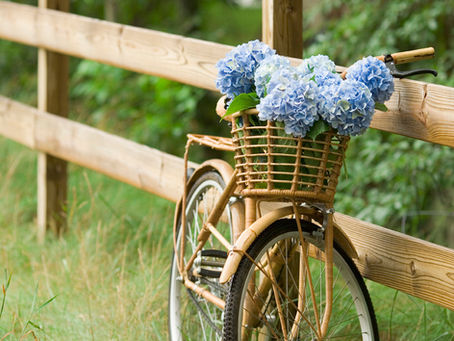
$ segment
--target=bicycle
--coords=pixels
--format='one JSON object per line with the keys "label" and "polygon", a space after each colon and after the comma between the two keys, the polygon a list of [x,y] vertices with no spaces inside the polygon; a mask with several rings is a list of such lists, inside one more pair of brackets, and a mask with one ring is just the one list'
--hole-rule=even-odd
{"label": "bicycle", "polygon": [[[232,138],[189,134],[185,153],[184,192],[175,212],[174,227],[174,254],[171,267],[169,295],[169,331],[171,340],[297,340],[345,339],[379,340],[378,328],[371,300],[363,279],[353,261],[357,256],[354,245],[333,220],[333,199],[348,140],[330,131],[315,140],[286,137],[281,128],[268,121],[260,125],[249,125],[250,120],[256,120],[257,110],[250,109],[235,114],[228,119],[232,127]],[[187,166],[190,146],[196,143],[216,149],[235,153],[235,170],[224,160],[207,160],[194,171]],[[394,77],[401,78],[433,70],[418,70],[402,73],[394,65],[432,57],[435,52],[430,48],[377,57],[386,63]],[[225,104],[222,98],[218,103],[217,112],[221,117],[225,111]],[[261,134],[254,134],[254,130],[260,130]]]}

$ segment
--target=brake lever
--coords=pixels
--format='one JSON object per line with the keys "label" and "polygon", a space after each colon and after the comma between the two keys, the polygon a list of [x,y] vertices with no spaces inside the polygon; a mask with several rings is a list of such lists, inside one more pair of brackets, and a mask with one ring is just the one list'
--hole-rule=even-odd
{"label": "brake lever", "polygon": [[437,71],[430,69],[418,69],[404,72],[397,69],[395,65],[393,57],[389,54],[385,56],[384,61],[386,66],[390,71],[392,76],[396,78],[404,78],[415,75],[420,74],[431,74],[436,77],[438,75]]}

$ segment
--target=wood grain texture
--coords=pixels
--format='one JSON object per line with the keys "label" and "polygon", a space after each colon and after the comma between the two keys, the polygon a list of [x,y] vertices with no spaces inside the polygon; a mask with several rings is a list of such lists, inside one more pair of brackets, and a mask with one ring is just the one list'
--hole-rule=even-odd
{"label": "wood grain texture", "polygon": [[[183,168],[183,159],[131,141],[61,117],[42,112],[36,109],[0,96],[0,134],[8,138],[34,149],[97,171],[111,177],[172,201],[177,201],[182,194]],[[196,167],[195,163],[190,166]]]}
{"label": "wood grain texture", "polygon": [[335,222],[341,226],[355,246],[359,256],[356,263],[362,275],[371,280],[450,309],[454,311],[454,250],[450,249],[399,233],[340,213],[335,213]]}
{"label": "wood grain texture", "polygon": [[[50,229],[58,235],[62,233],[66,228],[67,186],[67,162],[41,152],[38,157],[38,172],[37,176],[38,192],[37,218],[38,228],[38,240],[43,242],[46,230]],[[45,50],[41,48],[38,52],[38,107],[41,111],[45,111],[63,117],[67,117],[69,110],[69,57],[62,54]],[[53,9],[63,11],[69,11],[69,0],[39,0],[39,7]]]}
{"label": "wood grain texture", "polygon": [[277,51],[279,54],[291,57],[302,58],[303,45],[302,24],[302,9],[303,7],[302,0],[262,0],[262,40]]}
{"label": "wood grain texture", "polygon": [[431,142],[454,147],[454,88],[438,85],[408,80],[395,80],[395,92],[389,101],[385,103],[388,108],[388,112],[383,112],[377,111],[370,126],[374,128],[390,132]]}
{"label": "wood grain texture", "polygon": [[[107,175],[111,177],[172,201],[177,201],[182,193],[183,163],[182,159],[64,118],[42,112],[36,109],[0,96],[0,134],[29,147],[86,167]],[[363,276],[377,282],[454,310],[454,251],[368,223],[337,213],[334,221],[342,227],[355,246],[359,256],[357,264]]]}
{"label": "wood grain texture", "polygon": [[2,1],[0,1],[0,37],[29,45],[35,46],[77,57],[89,59],[142,73],[159,76],[215,91],[215,79],[217,72],[214,64],[223,57],[232,47],[224,45],[141,28],[112,23],[91,18]]}
{"label": "wood grain texture", "polygon": [[[211,90],[215,90],[216,62],[233,48],[230,46],[144,29],[49,10],[39,9],[35,7],[8,2],[0,1],[0,38],[40,47],[83,58],[90,59],[138,72],[159,76]],[[448,146],[454,147],[454,88],[414,81],[395,79],[396,92],[387,104],[390,109],[387,113],[377,112],[372,123],[372,127],[378,129]],[[302,60],[291,58],[292,64],[297,66]]]}

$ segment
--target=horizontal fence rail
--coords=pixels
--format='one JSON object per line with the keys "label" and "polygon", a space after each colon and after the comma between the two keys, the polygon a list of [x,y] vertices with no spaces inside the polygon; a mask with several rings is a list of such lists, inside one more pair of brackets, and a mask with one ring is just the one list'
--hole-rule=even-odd
{"label": "horizontal fence rail", "polygon": [[[6,39],[82,58],[89,59],[146,74],[154,75],[215,91],[216,62],[232,49],[231,46],[140,28],[104,21],[42,8],[0,1],[0,38]],[[389,109],[387,113],[377,112],[370,127],[430,142],[454,147],[454,88],[410,80],[401,80],[395,79],[396,90],[391,99],[386,103]],[[292,59],[293,64],[300,63],[299,59]]]}
{"label": "horizontal fence rail", "polygon": [[454,310],[454,250],[416,238],[336,212],[335,221],[349,237],[357,250],[359,258],[355,262],[359,270],[364,277],[379,283],[444,307]]}
{"label": "horizontal fence rail", "polygon": [[[0,96],[0,134],[28,147],[86,167],[172,201],[177,201],[182,194],[183,159],[73,121],[40,111],[34,108]],[[449,249],[344,215],[336,213],[335,220],[347,234],[355,246],[359,256],[357,264],[363,276],[374,281],[448,308],[454,310],[454,250]]]}
{"label": "horizontal fence rail", "polygon": [[28,147],[91,169],[172,201],[176,201],[182,192],[183,180],[183,162],[180,158],[134,142],[61,117],[40,111],[34,108],[0,96],[0,134]]}
{"label": "horizontal fence rail", "polygon": [[[159,76],[206,89],[215,90],[216,62],[231,50],[231,46],[99,20],[42,8],[0,1],[0,37],[21,43],[64,54],[96,61],[141,73]],[[35,150],[78,164],[172,201],[177,201],[182,193],[183,159],[67,119],[34,108],[0,96],[0,134]],[[362,275],[374,281],[454,310],[454,250],[449,249],[344,215],[336,213],[335,220],[349,236],[357,250],[359,257],[356,261]],[[454,88],[408,80],[395,80],[396,90],[388,103],[389,112],[376,112],[371,127],[378,129],[448,146],[454,147]],[[293,64],[298,64],[302,60],[291,58]]]}
{"label": "horizontal fence rail", "polygon": [[2,1],[0,5],[0,38],[3,38],[73,56],[92,60],[141,73],[155,75],[199,87],[214,90],[214,80],[216,76],[215,63],[232,48],[229,46],[146,29],[109,22],[48,9]]}

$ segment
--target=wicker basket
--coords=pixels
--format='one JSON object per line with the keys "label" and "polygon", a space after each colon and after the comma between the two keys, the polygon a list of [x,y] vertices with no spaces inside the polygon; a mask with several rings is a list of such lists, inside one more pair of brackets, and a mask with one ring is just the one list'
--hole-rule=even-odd
{"label": "wicker basket", "polygon": [[302,201],[329,203],[333,202],[337,184],[349,138],[345,136],[341,136],[332,131],[321,134],[314,140],[306,138],[296,138],[285,133],[284,129],[279,123],[259,121],[256,109],[250,109],[232,115],[232,127],[233,143],[235,147],[235,166],[238,170],[238,185],[242,195],[270,199],[292,199]]}

